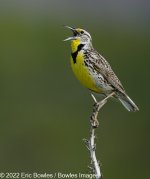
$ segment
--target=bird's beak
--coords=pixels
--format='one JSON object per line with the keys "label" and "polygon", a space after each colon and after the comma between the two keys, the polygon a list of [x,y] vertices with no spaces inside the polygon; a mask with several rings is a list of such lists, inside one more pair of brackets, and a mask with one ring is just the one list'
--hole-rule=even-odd
{"label": "bird's beak", "polygon": [[74,40],[75,40],[78,33],[76,29],[72,27],[68,26],[64,26],[64,27],[69,29],[73,32],[73,36],[72,37],[68,37],[68,38],[63,41]]}

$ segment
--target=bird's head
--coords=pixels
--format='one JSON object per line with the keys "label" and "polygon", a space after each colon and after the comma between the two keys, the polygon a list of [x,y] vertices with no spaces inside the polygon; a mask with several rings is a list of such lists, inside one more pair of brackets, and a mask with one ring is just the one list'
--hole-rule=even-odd
{"label": "bird's head", "polygon": [[87,43],[87,45],[91,43],[92,39],[90,34],[86,31],[83,29],[79,28],[75,28],[67,26],[64,26],[69,29],[73,32],[73,36],[69,37],[63,41],[68,41],[69,40],[74,41],[78,41],[81,43],[79,44],[83,44],[86,45]]}

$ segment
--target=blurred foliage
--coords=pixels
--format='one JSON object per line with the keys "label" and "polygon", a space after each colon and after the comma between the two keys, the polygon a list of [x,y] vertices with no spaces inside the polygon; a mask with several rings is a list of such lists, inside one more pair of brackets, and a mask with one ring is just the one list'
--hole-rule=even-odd
{"label": "blurred foliage", "polygon": [[[101,160],[103,173],[106,178],[137,179],[145,178],[149,176],[149,167],[150,157],[149,153],[150,147],[149,137],[150,133],[149,108],[149,66],[150,24],[146,21],[148,5],[137,4],[130,7],[130,2],[125,8],[123,4],[118,5],[117,0],[115,5],[111,7],[111,4],[102,2],[96,2],[93,6],[93,2],[87,1],[87,7],[83,9],[84,4],[77,3],[65,0],[61,1],[30,1],[8,3],[1,1],[0,30],[0,76],[1,80],[0,97],[0,141],[1,145],[0,150],[0,171],[13,172],[17,171],[31,172],[35,171],[40,172],[77,172],[86,173],[89,162],[88,154],[84,145],[82,139],[89,136],[89,118],[91,111],[91,107],[93,103],[88,90],[81,86],[74,77],[69,66],[70,44],[61,41],[71,34],[61,25],[79,26],[88,30],[92,34],[94,47],[105,56],[122,82],[130,97],[139,105],[140,111],[136,113],[128,113],[119,102],[112,100],[103,108],[99,117],[100,121],[100,126],[97,130],[97,158]],[[90,14],[89,11],[90,4],[92,8]],[[76,6],[81,7],[75,11]],[[115,12],[119,12],[118,17],[118,19]],[[122,8],[118,11],[115,7]],[[130,11],[128,14],[128,6]],[[140,7],[142,11],[138,11]]]}

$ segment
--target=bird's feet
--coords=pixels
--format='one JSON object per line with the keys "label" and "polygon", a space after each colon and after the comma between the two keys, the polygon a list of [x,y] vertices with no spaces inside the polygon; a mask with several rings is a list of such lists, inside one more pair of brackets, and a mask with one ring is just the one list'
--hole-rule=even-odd
{"label": "bird's feet", "polygon": [[95,102],[93,106],[93,110],[90,120],[91,124],[93,128],[97,128],[99,125],[98,119],[97,118],[99,110],[106,104],[108,98],[112,97],[115,93],[113,91],[112,93],[107,96],[107,97],[102,100],[98,102],[97,101],[94,95],[92,93],[91,95],[94,101]]}

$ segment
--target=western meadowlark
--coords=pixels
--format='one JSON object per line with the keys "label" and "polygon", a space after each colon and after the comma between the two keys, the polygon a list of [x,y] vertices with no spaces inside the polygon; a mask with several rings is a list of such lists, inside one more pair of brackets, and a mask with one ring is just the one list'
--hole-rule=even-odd
{"label": "western meadowlark", "polygon": [[71,66],[74,73],[78,80],[86,87],[92,91],[106,95],[104,96],[109,96],[112,92],[114,97],[120,100],[120,101],[123,105],[128,111],[134,111],[139,110],[135,103],[132,101],[126,93],[121,83],[118,78],[113,71],[111,67],[104,57],[102,56],[93,48],[91,35],[86,31],[83,29],[70,27],[68,26],[64,26],[70,29],[73,33],[73,36],[68,38],[63,41],[66,41],[71,40]]}

